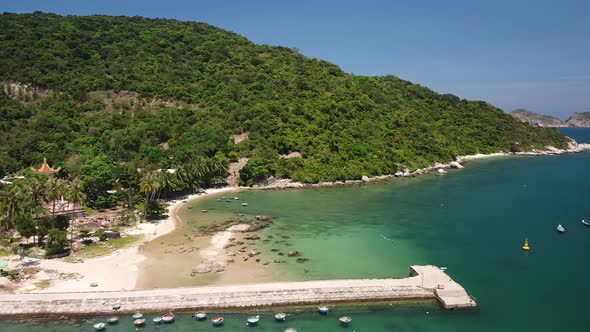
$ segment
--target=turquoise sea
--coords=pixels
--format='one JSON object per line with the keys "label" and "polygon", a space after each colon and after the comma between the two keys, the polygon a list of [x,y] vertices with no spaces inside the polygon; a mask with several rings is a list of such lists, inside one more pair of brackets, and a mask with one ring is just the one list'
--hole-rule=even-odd
{"label": "turquoise sea", "polygon": [[[590,227],[581,225],[581,219],[590,220],[590,151],[585,153],[543,157],[504,157],[467,162],[464,170],[455,170],[444,176],[431,175],[370,185],[333,189],[266,191],[249,191],[240,193],[240,202],[249,202],[248,207],[242,208],[236,203],[219,203],[214,197],[198,202],[194,212],[206,207],[213,212],[233,214],[240,212],[275,216],[274,224],[261,233],[263,255],[273,255],[278,250],[298,249],[309,261],[300,264],[283,257],[288,263],[272,265],[291,279],[300,280],[314,279],[407,276],[411,264],[432,264],[448,267],[447,273],[463,286],[480,303],[477,311],[445,312],[433,304],[400,304],[352,308],[337,306],[327,318],[312,312],[295,313],[286,324],[275,323],[270,315],[263,314],[260,326],[252,328],[245,327],[246,314],[226,314],[226,326],[219,328],[190,320],[190,315],[180,316],[174,324],[157,328],[162,331],[281,331],[290,326],[306,332],[335,331],[568,331],[587,331],[590,289]],[[91,320],[78,322],[28,323],[0,322],[0,331],[92,331]],[[563,129],[565,133],[581,142],[590,142],[590,129]],[[134,331],[129,319],[114,327],[108,327],[107,331]],[[348,328],[339,326],[337,316],[348,313],[354,320]],[[520,248],[526,237],[533,250],[524,253]],[[556,233],[557,223],[567,228],[565,235]],[[156,327],[148,326],[141,330],[155,331]]]}

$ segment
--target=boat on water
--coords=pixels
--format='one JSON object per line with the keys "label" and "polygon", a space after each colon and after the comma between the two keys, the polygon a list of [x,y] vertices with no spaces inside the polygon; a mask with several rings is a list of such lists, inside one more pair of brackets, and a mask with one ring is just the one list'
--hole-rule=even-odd
{"label": "boat on water", "polygon": [[145,319],[143,318],[138,318],[133,321],[133,325],[137,327],[140,327],[145,325]]}
{"label": "boat on water", "polygon": [[530,250],[530,245],[529,247],[528,239],[525,239],[525,241],[522,247],[522,249],[526,251]]}
{"label": "boat on water", "polygon": [[206,315],[207,316],[205,312],[197,312],[192,316],[197,320],[202,320],[206,319]]}
{"label": "boat on water", "polygon": [[241,206],[245,206],[244,207],[249,205],[247,204],[249,203],[242,203]]}
{"label": "boat on water", "polygon": [[285,332],[296,332],[298,331],[294,328],[288,328],[283,331]]}
{"label": "boat on water", "polygon": [[560,224],[557,226],[557,231],[560,233],[564,233],[566,231],[564,227]]}
{"label": "boat on water", "polygon": [[345,325],[349,324],[352,320],[351,317],[347,316],[343,316],[339,318],[340,323]]}
{"label": "boat on water", "polygon": [[234,197],[234,200],[239,200],[241,198],[237,197]]}
{"label": "boat on water", "polygon": [[586,220],[582,220],[581,223],[587,226],[590,226],[590,223],[585,221]]}
{"label": "boat on water", "polygon": [[139,312],[138,312],[132,315],[133,320],[134,319],[138,319],[143,318],[143,314]]}
{"label": "boat on water", "polygon": [[247,325],[254,326],[252,325],[257,325],[260,318],[260,316],[258,315],[254,316],[251,316],[247,318]]}
{"label": "boat on water", "polygon": [[163,322],[166,323],[172,323],[174,320],[174,314],[170,313],[168,314],[166,314],[161,317]]}
{"label": "boat on water", "polygon": [[223,325],[224,319],[223,317],[215,317],[211,319],[211,321],[213,326],[219,326]]}
{"label": "boat on water", "polygon": [[285,321],[287,316],[287,314],[285,313],[279,312],[281,313],[276,313],[274,316],[276,321]]}
{"label": "boat on water", "polygon": [[329,308],[325,306],[323,306],[318,308],[320,314],[325,315],[327,315],[329,311]]}
{"label": "boat on water", "polygon": [[155,317],[151,320],[157,325],[161,323],[162,323],[163,320],[162,317],[158,316]]}
{"label": "boat on water", "polygon": [[118,324],[118,318],[117,316],[113,316],[108,318],[106,319],[108,320],[106,320],[108,324],[113,325]]}
{"label": "boat on water", "polygon": [[96,331],[100,331],[105,330],[106,326],[106,324],[102,322],[100,322],[93,325],[93,326]]}

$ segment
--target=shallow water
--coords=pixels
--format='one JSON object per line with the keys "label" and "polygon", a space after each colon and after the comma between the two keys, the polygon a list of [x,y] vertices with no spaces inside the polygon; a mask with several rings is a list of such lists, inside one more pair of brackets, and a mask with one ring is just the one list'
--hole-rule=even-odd
{"label": "shallow water", "polygon": [[[445,176],[432,175],[372,185],[333,189],[270,191],[250,191],[239,193],[240,202],[217,202],[212,198],[195,203],[192,210],[183,212],[186,224],[207,222],[207,217],[223,220],[244,212],[245,217],[264,214],[275,217],[272,226],[260,232],[262,239],[253,243],[263,253],[264,259],[279,259],[287,262],[263,267],[253,263],[253,269],[271,267],[278,277],[288,280],[406,276],[412,264],[432,264],[448,267],[447,273],[478,299],[479,310],[467,312],[443,312],[435,304],[377,306],[371,310],[338,308],[327,318],[308,312],[292,316],[289,324],[302,331],[587,331],[586,298],[590,293],[590,267],[586,254],[590,249],[590,228],[581,224],[580,219],[590,220],[588,193],[590,186],[590,152],[553,157],[508,157],[468,162],[465,170],[456,170]],[[1,331],[57,331],[92,330],[87,322],[79,329],[67,324],[60,324],[49,327],[13,325],[0,325]],[[227,323],[220,331],[245,331],[245,314],[226,315]],[[196,330],[195,323],[186,318],[159,329],[173,331]],[[282,331],[287,325],[279,325],[264,316],[261,325],[251,331]],[[590,130],[569,130],[565,132],[582,142],[590,142]],[[293,258],[277,255],[297,248],[308,261],[300,264]],[[336,319],[339,314],[351,314],[354,323],[348,328],[341,328]],[[520,248],[526,237],[533,250],[524,253]],[[555,228],[559,222],[567,228],[566,234],[558,234]],[[108,331],[132,330],[128,323]],[[207,322],[197,330],[215,330]],[[210,210],[206,217],[199,211],[204,208]],[[238,203],[249,202],[245,208]]]}

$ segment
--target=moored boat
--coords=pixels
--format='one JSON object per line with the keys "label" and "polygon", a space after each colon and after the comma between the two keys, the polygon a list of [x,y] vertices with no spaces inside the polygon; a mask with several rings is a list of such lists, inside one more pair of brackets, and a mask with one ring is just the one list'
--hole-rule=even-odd
{"label": "moored boat", "polygon": [[248,206],[248,203],[245,203],[245,202],[241,204],[241,206],[245,206],[243,207]]}
{"label": "moored boat", "polygon": [[329,311],[329,308],[325,306],[323,306],[318,308],[320,314],[325,315],[327,315]]}
{"label": "moored boat", "polygon": [[105,330],[106,326],[106,324],[102,322],[100,322],[93,325],[93,326],[96,331],[100,331]]}
{"label": "moored boat", "polygon": [[285,321],[286,319],[287,314],[282,312],[280,313],[276,313],[274,316],[276,321]]}
{"label": "moored boat", "polygon": [[345,325],[349,324],[352,320],[351,317],[347,316],[343,316],[339,318],[340,323]]}
{"label": "moored boat", "polygon": [[585,220],[580,221],[583,222],[581,223],[587,226],[590,226],[590,223],[585,221]]}
{"label": "moored boat", "polygon": [[215,317],[211,319],[211,321],[214,327],[215,326],[221,326],[223,324],[224,320],[224,318],[222,317]]}
{"label": "moored boat", "polygon": [[151,320],[157,325],[161,323],[162,323],[163,320],[162,317],[158,316],[155,317]]}
{"label": "moored boat", "polygon": [[251,325],[252,326],[257,324],[260,318],[260,316],[258,315],[254,316],[251,316],[247,318],[247,325]]}
{"label": "moored boat", "polygon": [[557,231],[560,233],[564,233],[565,231],[565,229],[560,223],[557,227]]}
{"label": "moored boat", "polygon": [[118,322],[118,318],[117,316],[114,316],[107,318],[107,320],[106,320],[108,324],[113,325],[117,324]]}
{"label": "moored boat", "polygon": [[197,320],[204,320],[206,317],[207,316],[205,312],[197,312],[192,316]]}
{"label": "moored boat", "polygon": [[165,323],[170,323],[174,321],[174,314],[170,313],[162,316],[162,321]]}
{"label": "moored boat", "polygon": [[133,321],[133,325],[137,327],[144,326],[145,324],[145,319],[143,318],[138,318]]}
{"label": "moored boat", "polygon": [[294,328],[288,328],[283,331],[285,332],[296,332],[298,331]]}

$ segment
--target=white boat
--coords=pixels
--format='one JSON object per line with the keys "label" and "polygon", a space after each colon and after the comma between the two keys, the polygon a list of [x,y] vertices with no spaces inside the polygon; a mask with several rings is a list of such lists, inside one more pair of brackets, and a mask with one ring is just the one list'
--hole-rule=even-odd
{"label": "white boat", "polygon": [[329,310],[329,308],[325,306],[323,306],[318,308],[320,314],[324,315],[328,314]]}
{"label": "white boat", "polygon": [[252,316],[247,318],[247,325],[256,325],[258,322],[260,318],[260,316],[258,315],[254,316]]}
{"label": "white boat", "polygon": [[241,206],[245,206],[244,207],[249,205],[247,204],[249,203],[242,203]]}
{"label": "white boat", "polygon": [[564,233],[566,231],[564,227],[560,224],[557,226],[557,231],[560,233]]}
{"label": "white boat", "polygon": [[587,226],[590,226],[590,223],[585,221],[585,220],[580,221],[583,222],[581,223]]}
{"label": "white boat", "polygon": [[197,312],[194,314],[194,318],[197,320],[204,320],[206,317],[206,313],[204,312]]}
{"label": "white boat", "polygon": [[275,319],[275,320],[280,321],[285,321],[287,315],[288,314],[280,312],[282,313],[278,313],[274,315]]}
{"label": "white boat", "polygon": [[351,317],[347,316],[343,316],[339,318],[339,321],[343,324],[348,324],[352,321]]}
{"label": "white boat", "polygon": [[106,324],[102,322],[100,322],[93,325],[93,326],[96,331],[100,331],[105,330],[106,326]]}
{"label": "white boat", "polygon": [[285,332],[296,332],[298,331],[294,328],[288,328],[283,331]]}

